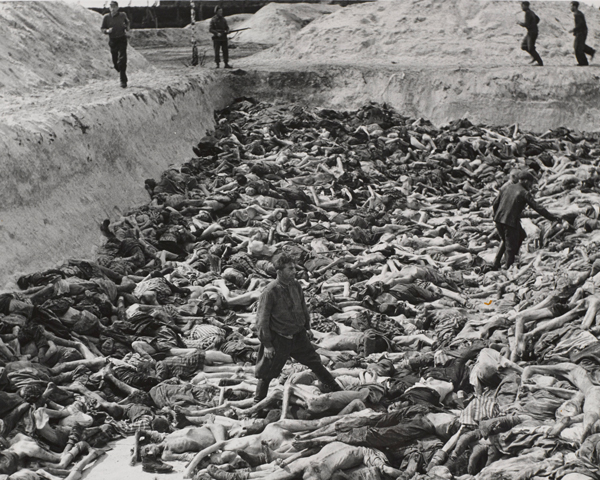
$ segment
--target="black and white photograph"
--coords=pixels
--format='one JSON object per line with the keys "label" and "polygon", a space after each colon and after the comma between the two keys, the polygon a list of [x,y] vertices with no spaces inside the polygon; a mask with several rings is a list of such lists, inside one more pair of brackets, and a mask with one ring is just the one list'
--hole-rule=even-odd
{"label": "black and white photograph", "polygon": [[0,0],[0,327],[0,480],[600,480],[600,55],[600,0]]}

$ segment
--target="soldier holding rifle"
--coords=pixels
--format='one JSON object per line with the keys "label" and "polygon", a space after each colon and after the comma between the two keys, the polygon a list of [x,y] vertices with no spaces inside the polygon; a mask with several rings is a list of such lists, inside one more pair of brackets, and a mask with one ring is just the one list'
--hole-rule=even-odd
{"label": "soldier holding rifle", "polygon": [[212,36],[215,54],[215,58],[216,68],[219,68],[220,64],[220,50],[222,50],[224,64],[224,68],[232,68],[229,64],[228,37],[227,36],[230,32],[228,24],[223,15],[223,10],[221,6],[215,6],[215,15],[211,20],[209,30]]}

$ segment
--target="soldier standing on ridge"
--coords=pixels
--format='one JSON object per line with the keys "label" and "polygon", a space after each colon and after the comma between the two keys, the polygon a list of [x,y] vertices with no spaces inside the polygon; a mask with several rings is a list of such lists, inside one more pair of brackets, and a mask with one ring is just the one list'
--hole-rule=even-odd
{"label": "soldier standing on ridge", "polygon": [[216,68],[219,68],[220,60],[219,50],[221,49],[223,54],[224,68],[232,68],[228,62],[228,39],[227,35],[229,32],[228,24],[223,15],[223,10],[221,6],[215,6],[215,15],[210,22],[209,30],[213,35],[213,41],[215,56]]}
{"label": "soldier standing on ridge", "polygon": [[518,25],[527,29],[527,33],[521,44],[521,49],[529,53],[533,58],[531,63],[536,62],[538,66],[543,66],[543,61],[535,48],[535,44],[538,34],[538,29],[539,17],[531,10],[529,1],[523,1],[521,4],[522,9],[525,13],[525,22],[517,22]]}
{"label": "soldier standing on ridge", "polygon": [[109,36],[109,46],[111,51],[112,59],[114,67],[120,74],[121,87],[126,89],[128,80],[126,73],[127,63],[127,39],[130,28],[130,22],[127,16],[124,12],[119,12],[118,2],[114,0],[110,2],[110,13],[105,15],[101,27],[101,31]]}
{"label": "soldier standing on ridge", "polygon": [[575,37],[574,44],[575,55],[579,66],[585,66],[589,65],[586,55],[590,55],[591,59],[593,59],[595,54],[595,50],[585,44],[588,31],[585,17],[581,11],[579,11],[579,2],[575,1],[571,1],[571,10],[574,14],[575,26],[571,31]]}

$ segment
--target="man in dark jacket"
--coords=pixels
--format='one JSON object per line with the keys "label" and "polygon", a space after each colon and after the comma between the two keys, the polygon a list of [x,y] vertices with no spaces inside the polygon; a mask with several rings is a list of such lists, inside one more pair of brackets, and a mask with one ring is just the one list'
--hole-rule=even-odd
{"label": "man in dark jacket", "polygon": [[121,87],[126,88],[128,80],[126,73],[127,63],[127,38],[130,27],[130,21],[125,13],[119,11],[118,3],[114,0],[110,2],[110,13],[105,15],[101,27],[101,31],[105,34],[109,36],[109,46],[111,51],[112,59],[114,67],[120,74]]}
{"label": "man in dark jacket", "polygon": [[310,368],[321,382],[331,391],[341,390],[331,373],[324,367],[308,336],[310,328],[310,317],[301,286],[295,278],[296,270],[295,262],[289,255],[281,253],[274,256],[272,263],[277,271],[277,278],[266,287],[259,300],[256,325],[258,337],[261,342],[255,372],[258,382],[255,397],[255,403],[265,398],[268,392],[270,381],[279,376],[285,364],[290,357]]}
{"label": "man in dark jacket", "polygon": [[493,266],[495,270],[499,269],[504,254],[506,253],[505,267],[509,268],[514,262],[515,258],[526,235],[520,223],[521,214],[527,205],[543,216],[552,221],[556,221],[560,219],[551,213],[543,207],[537,204],[529,192],[534,181],[533,175],[528,172],[521,172],[519,176],[519,183],[510,182],[501,189],[493,204],[494,220],[498,232],[502,241]]}
{"label": "man in dark jacket", "polygon": [[516,22],[521,26],[527,29],[527,33],[521,44],[521,49],[529,53],[532,57],[532,63],[537,62],[538,66],[543,66],[543,62],[535,47],[536,40],[538,35],[538,28],[539,18],[530,8],[530,4],[527,0],[520,3],[525,15],[524,22]]}
{"label": "man in dark jacket", "polygon": [[219,6],[215,6],[215,16],[210,20],[209,30],[212,35],[215,57],[216,68],[219,68],[220,62],[220,50],[222,50],[224,64],[224,68],[232,68],[227,61],[229,60],[228,53],[228,39],[227,35],[229,32],[228,24],[223,15],[223,9]]}
{"label": "man in dark jacket", "polygon": [[579,9],[579,2],[573,1],[571,4],[571,10],[574,15],[575,26],[571,31],[575,37],[574,44],[575,55],[579,66],[585,66],[589,65],[586,55],[589,55],[593,60],[596,50],[586,45],[586,40],[588,32],[585,16],[583,14]]}

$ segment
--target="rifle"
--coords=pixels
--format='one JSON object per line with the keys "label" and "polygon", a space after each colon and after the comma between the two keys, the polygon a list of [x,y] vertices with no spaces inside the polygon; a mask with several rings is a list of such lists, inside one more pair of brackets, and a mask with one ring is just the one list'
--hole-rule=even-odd
{"label": "rifle", "polygon": [[231,30],[227,33],[230,34],[246,30],[250,29],[250,27],[245,27],[247,28],[243,28]]}
{"label": "rifle", "polygon": [[[250,27],[245,27],[247,28],[243,28],[231,30],[228,33],[227,31],[227,35],[250,29]],[[218,30],[219,33],[226,33],[222,30]]]}

